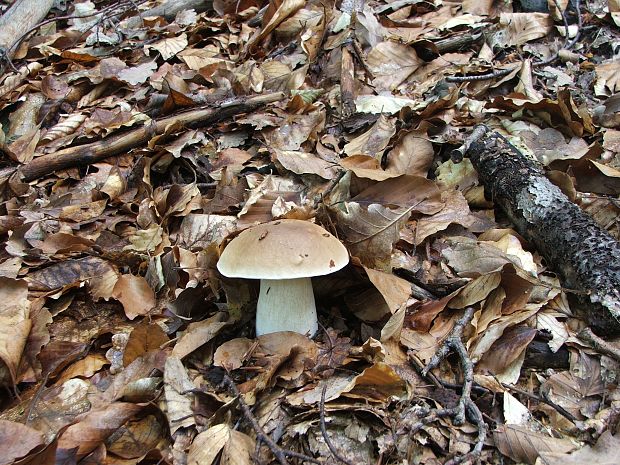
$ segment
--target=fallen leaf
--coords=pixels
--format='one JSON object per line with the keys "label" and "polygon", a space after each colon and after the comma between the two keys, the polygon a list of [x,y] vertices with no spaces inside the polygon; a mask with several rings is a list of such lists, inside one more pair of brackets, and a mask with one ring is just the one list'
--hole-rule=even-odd
{"label": "fallen leaf", "polygon": [[143,277],[126,274],[120,276],[114,287],[112,297],[121,302],[128,318],[132,320],[141,315],[145,315],[155,307],[155,294]]}

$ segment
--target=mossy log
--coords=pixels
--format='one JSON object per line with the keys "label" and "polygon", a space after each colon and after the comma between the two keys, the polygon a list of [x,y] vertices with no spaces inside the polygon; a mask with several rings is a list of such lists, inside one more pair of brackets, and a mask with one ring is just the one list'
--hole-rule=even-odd
{"label": "mossy log", "polygon": [[550,268],[560,275],[564,287],[578,291],[571,294],[571,308],[586,319],[594,332],[603,336],[620,335],[620,243],[597,224],[545,177],[542,167],[519,151],[502,136],[483,125],[478,125],[463,150],[470,158],[489,197],[500,206],[514,224],[518,232],[530,241],[545,259]]}

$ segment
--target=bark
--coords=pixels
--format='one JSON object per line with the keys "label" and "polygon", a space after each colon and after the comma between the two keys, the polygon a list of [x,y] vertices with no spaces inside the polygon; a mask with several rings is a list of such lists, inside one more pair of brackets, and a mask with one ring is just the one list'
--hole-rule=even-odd
{"label": "bark", "polygon": [[67,148],[51,154],[37,157],[17,170],[16,176],[27,183],[59,170],[87,165],[98,162],[112,156],[120,154],[145,144],[154,136],[163,133],[168,126],[176,124],[191,128],[203,127],[233,116],[238,114],[250,112],[266,104],[276,102],[284,97],[284,93],[278,92],[238,100],[221,105],[217,108],[203,108],[156,120],[148,125],[92,143]]}
{"label": "bark", "polygon": [[12,47],[21,37],[23,33],[29,30],[43,20],[54,4],[54,0],[16,0],[13,4],[4,14],[0,19],[0,49],[8,53],[9,58],[12,58],[18,47]]}
{"label": "bark", "polygon": [[575,310],[588,321],[593,331],[601,335],[611,336],[620,334],[620,243],[598,225],[544,176],[542,167],[525,156],[500,135],[482,125],[475,128],[466,151],[477,171],[487,193],[506,213],[521,234],[534,244],[553,270],[559,273],[565,287],[579,291],[572,293]]}

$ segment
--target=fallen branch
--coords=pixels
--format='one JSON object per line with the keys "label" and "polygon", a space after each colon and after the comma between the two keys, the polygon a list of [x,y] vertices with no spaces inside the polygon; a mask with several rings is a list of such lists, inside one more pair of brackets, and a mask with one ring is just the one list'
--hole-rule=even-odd
{"label": "fallen branch", "polygon": [[54,0],[16,0],[0,19],[0,52],[10,62],[17,48],[13,45],[22,37],[23,31],[33,27],[45,18],[54,3]]}
{"label": "fallen branch", "polygon": [[620,349],[611,344],[595,335],[589,328],[585,328],[577,334],[578,338],[584,341],[589,343],[592,347],[600,353],[608,356],[620,362]]}
{"label": "fallen branch", "polygon": [[597,225],[592,218],[583,212],[546,178],[542,169],[537,162],[526,157],[503,137],[483,125],[475,127],[473,135],[467,142],[468,146],[466,153],[470,158],[486,191],[497,205],[503,209],[514,224],[518,232],[532,242],[546,260],[548,265],[562,276],[564,287],[577,289],[569,294],[574,302],[574,309],[586,318],[594,332],[608,336],[620,334],[620,244],[606,231]]}
{"label": "fallen branch", "polygon": [[145,144],[153,137],[163,133],[168,126],[175,124],[192,128],[206,126],[242,113],[250,112],[269,103],[275,102],[284,98],[284,93],[277,92],[248,98],[242,98],[221,105],[215,108],[203,108],[152,121],[151,124],[88,144],[70,147],[52,154],[36,157],[30,162],[20,167],[15,174],[20,179],[25,182],[33,181],[58,170],[89,165],[103,160],[109,157],[123,153]]}

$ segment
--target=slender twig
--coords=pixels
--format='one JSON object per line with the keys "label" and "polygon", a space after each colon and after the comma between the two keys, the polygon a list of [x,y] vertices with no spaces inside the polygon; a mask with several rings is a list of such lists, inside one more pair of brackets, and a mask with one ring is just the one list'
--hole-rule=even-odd
{"label": "slender twig", "polygon": [[[561,49],[550,57],[544,60],[532,63],[532,67],[536,67],[545,66],[556,60],[559,56],[560,50],[567,50],[573,47],[577,42],[580,37],[580,33],[583,25],[583,21],[580,11],[580,0],[575,0],[574,6],[576,11],[577,21],[577,32],[574,38],[569,41],[569,28],[568,21],[565,14],[561,9],[557,0],[553,0],[560,11],[566,32],[566,39],[564,44]],[[517,66],[480,75],[464,76],[450,76],[446,77],[446,81],[455,83],[481,81],[493,79],[506,76],[516,70],[520,65]]]}
{"label": "slender twig", "polygon": [[224,373],[222,383],[237,399],[240,408],[244,417],[251,425],[257,436],[257,441],[265,443],[269,448],[276,458],[280,465],[289,465],[286,456],[291,457],[298,458],[302,460],[317,464],[322,465],[322,462],[312,457],[289,450],[284,449],[277,445],[267,433],[262,429],[250,408],[245,402],[235,384],[228,374]]}
{"label": "slender twig", "polygon": [[26,413],[24,425],[27,425],[32,419],[32,413],[42,394],[45,389],[48,380],[51,373],[51,371],[48,371],[43,378],[40,385],[37,389],[34,396],[31,401]]}
{"label": "slender twig", "polygon": [[345,170],[340,170],[329,182],[323,191],[315,197],[312,206],[313,210],[314,209],[318,208],[319,204],[323,202],[326,197],[328,197],[333,190],[338,184],[346,172]]}
{"label": "slender twig", "polygon": [[325,383],[322,389],[320,402],[319,406],[320,420],[320,426],[323,437],[330,451],[335,458],[346,465],[353,465],[353,463],[346,458],[341,455],[337,450],[329,437],[326,426],[325,415],[325,399],[327,387],[327,383]]}
{"label": "slender twig", "polygon": [[537,401],[548,405],[556,410],[560,414],[574,424],[577,422],[577,418],[565,409],[548,399],[544,396],[538,396],[523,390],[515,386],[504,383],[501,383],[502,386],[507,389],[515,392],[530,398]]}

